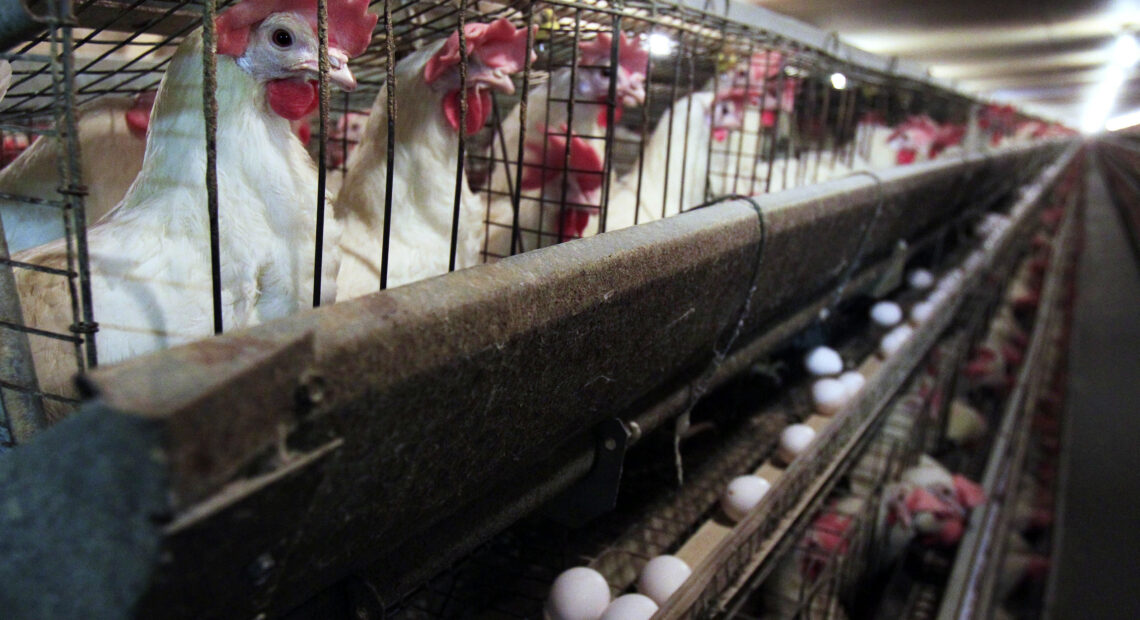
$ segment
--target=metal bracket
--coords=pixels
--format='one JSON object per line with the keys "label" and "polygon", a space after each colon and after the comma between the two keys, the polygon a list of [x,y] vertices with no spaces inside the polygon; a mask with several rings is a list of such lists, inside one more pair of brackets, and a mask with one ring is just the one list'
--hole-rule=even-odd
{"label": "metal bracket", "polygon": [[573,527],[583,526],[596,517],[611,510],[616,506],[626,451],[634,432],[619,419],[611,418],[599,424],[595,431],[595,454],[593,466],[587,475],[565,491],[551,500],[543,509],[544,514],[562,524]]}
{"label": "metal bracket", "polygon": [[907,240],[899,240],[887,262],[888,266],[881,276],[871,287],[870,295],[877,299],[883,298],[899,288],[902,284],[907,262],[909,256]]}

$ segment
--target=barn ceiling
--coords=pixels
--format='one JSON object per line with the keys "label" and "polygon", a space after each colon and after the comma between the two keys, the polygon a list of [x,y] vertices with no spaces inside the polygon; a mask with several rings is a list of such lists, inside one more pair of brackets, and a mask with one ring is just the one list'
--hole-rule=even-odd
{"label": "barn ceiling", "polygon": [[836,0],[751,0],[757,4],[839,34],[847,42],[872,52],[918,61],[930,67],[933,76],[955,81],[960,89],[1000,101],[1006,101],[1081,128],[1091,100],[1100,100],[1113,116],[1140,108],[1140,73],[1135,66],[1125,70],[1124,82],[1111,104],[1111,78],[1118,36],[1140,30],[1140,0],[954,0],[938,2],[916,2],[912,0],[863,0],[859,2]]}

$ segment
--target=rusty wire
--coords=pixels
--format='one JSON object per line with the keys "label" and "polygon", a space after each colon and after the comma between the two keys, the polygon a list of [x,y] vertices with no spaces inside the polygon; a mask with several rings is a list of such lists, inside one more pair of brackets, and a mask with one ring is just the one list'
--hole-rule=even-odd
{"label": "rusty wire", "polygon": [[216,96],[217,85],[216,44],[216,0],[202,0],[204,8],[202,17],[203,41],[203,111],[205,119],[207,205],[209,221],[212,288],[213,326],[215,334],[221,334],[224,328],[223,321],[219,216],[219,203],[217,169],[217,126],[218,106]]}

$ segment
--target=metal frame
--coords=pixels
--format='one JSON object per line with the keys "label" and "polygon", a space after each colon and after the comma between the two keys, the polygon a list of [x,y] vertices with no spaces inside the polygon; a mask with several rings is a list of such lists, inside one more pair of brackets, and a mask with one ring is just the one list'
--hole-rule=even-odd
{"label": "metal frame", "polygon": [[1071,239],[1075,229],[1078,193],[1074,192],[1069,201],[1064,224],[1051,242],[1051,268],[1043,287],[1039,308],[1024,363],[1019,371],[1015,388],[1004,408],[1002,422],[981,483],[989,499],[983,509],[975,511],[971,516],[966,534],[962,541],[937,617],[942,620],[984,617],[992,608],[993,588],[1000,562],[1009,515],[1008,504],[1013,502],[1030,435],[1023,426],[1057,358],[1055,337],[1062,318],[1059,301],[1068,264],[1076,246]]}
{"label": "metal frame", "polygon": [[[740,350],[755,359],[757,343],[810,294],[829,295],[852,272],[834,268],[888,254],[899,238],[913,238],[955,214],[979,195],[947,203],[947,189],[969,179],[976,192],[1010,189],[1060,145],[909,167],[875,179],[860,176],[759,199],[763,228],[753,204],[737,201],[414,284],[100,369],[85,381],[97,399],[85,408],[110,409],[149,428],[162,442],[139,447],[141,455],[161,455],[171,522],[155,533],[172,562],[150,565],[150,590],[138,609],[170,612],[217,609],[282,612],[362,562],[384,563],[436,540],[464,539],[431,559],[443,562],[473,543],[469,530],[479,514],[497,524],[553,495],[590,466],[573,444],[592,424],[620,413],[628,420],[656,402],[664,384],[690,390],[729,325],[742,325]],[[39,446],[91,441],[90,414],[81,412],[44,433],[53,442],[34,442],[0,465],[0,476]],[[58,497],[63,472],[87,464],[60,459],[36,472],[40,497]],[[4,522],[26,559],[53,562],[35,535],[17,534],[30,524]],[[271,575],[251,581],[246,568],[267,553],[273,563]],[[82,579],[84,562],[76,558],[57,579]],[[763,270],[754,273],[763,229],[767,232]],[[749,312],[740,314],[748,283],[756,276]],[[728,375],[736,359],[731,355],[719,367]],[[870,230],[862,241],[846,231]],[[403,575],[387,575],[398,590]],[[242,519],[260,513],[254,528]]]}

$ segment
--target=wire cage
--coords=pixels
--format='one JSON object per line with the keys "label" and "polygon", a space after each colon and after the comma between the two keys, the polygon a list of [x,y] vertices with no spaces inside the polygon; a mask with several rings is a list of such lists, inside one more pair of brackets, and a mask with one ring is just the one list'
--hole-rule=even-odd
{"label": "wire cage", "polygon": [[[750,197],[884,167],[966,152],[973,143],[992,149],[995,136],[1019,138],[1018,117],[995,109],[982,128],[978,102],[943,87],[842,53],[838,41],[811,44],[735,19],[731,3],[630,1],[436,2],[335,0],[304,2],[305,25],[285,33],[307,42],[305,79],[251,96],[233,84],[245,84],[228,20],[240,2],[86,0],[53,3],[37,34],[22,36],[4,55],[14,74],[0,110],[6,166],[0,173],[0,203],[6,247],[1,248],[0,387],[10,447],[67,414],[94,385],[71,380],[95,367],[505,257],[690,211],[727,196]],[[772,427],[748,428],[729,456],[691,470],[696,483],[644,524],[615,520],[570,545],[628,585],[643,562],[691,533],[727,477],[759,458],[751,447],[774,436]],[[470,571],[445,571],[401,602],[404,616],[447,615],[452,592],[471,592]],[[281,441],[280,453],[237,457],[211,473],[211,485],[234,475],[267,475],[290,455],[328,439],[322,435]],[[518,564],[517,581],[531,584],[502,615],[516,616],[539,605],[550,576],[570,560],[553,554]],[[472,557],[498,566],[515,560],[518,546],[490,544]],[[827,445],[818,464],[801,467],[800,480],[822,476],[823,462],[846,457]],[[258,31],[267,19],[248,25],[251,46],[275,43],[277,30]],[[848,510],[859,525],[844,544],[862,549],[871,521]],[[797,489],[774,492],[773,511],[791,510]],[[760,226],[759,256],[767,252],[765,212],[752,201]],[[643,545],[609,550],[607,544],[647,532]],[[235,124],[235,103],[244,92],[254,111]],[[854,262],[842,268],[845,286],[864,258],[862,240]],[[538,542],[552,530],[540,528],[520,545],[547,552]],[[834,433],[838,447],[857,431],[852,420]],[[822,568],[828,576],[852,570],[846,561]],[[178,500],[202,501],[208,484]],[[205,366],[221,364],[220,354],[197,360]],[[20,222],[26,215],[44,224],[40,229]],[[317,378],[305,397],[320,396]],[[177,581],[159,578],[156,592]],[[897,462],[896,445],[883,462]]]}
{"label": "wire cage", "polygon": [[[291,128],[306,144],[317,173],[293,192],[311,221],[302,237],[272,240],[290,245],[291,262],[312,262],[282,277],[266,277],[280,259],[234,277],[236,253],[265,249],[257,245],[239,247],[229,229],[236,195],[226,181],[245,160],[230,153],[225,104],[219,117],[218,71],[230,65],[211,45],[201,46],[202,82],[185,77],[166,87],[172,91],[188,79],[182,99],[201,102],[204,139],[184,143],[206,153],[203,177],[182,179],[203,199],[192,207],[207,220],[187,241],[192,268],[170,261],[155,276],[207,269],[209,285],[196,283],[147,309],[123,314],[108,277],[144,278],[111,263],[132,261],[141,249],[114,237],[164,236],[122,224],[130,208],[103,219],[127,194],[142,169],[151,120],[164,127],[171,113],[149,114],[166,71],[192,52],[185,43],[197,30],[217,39],[213,18],[226,12],[234,2],[90,1],[53,3],[42,32],[5,52],[15,71],[0,110],[7,166],[0,178],[13,290],[50,289],[47,306],[71,306],[70,314],[41,310],[35,298],[8,309],[2,327],[13,336],[7,359],[23,358],[22,372],[3,378],[5,394],[24,393],[37,427],[64,414],[78,399],[69,376],[109,362],[317,306],[564,241],[666,217],[729,195],[757,195],[875,167],[929,158],[963,141],[974,102],[953,91],[837,58],[835,40],[815,48],[729,18],[728,5],[653,2],[372,2],[376,25],[351,63],[356,89],[342,94],[328,93],[333,73],[327,43],[341,37],[342,1],[313,3],[318,44],[315,103],[292,117]],[[442,79],[455,87],[442,102],[451,132],[423,132],[423,80],[416,72],[428,53],[449,53],[456,48]],[[479,47],[506,29],[518,61],[489,60]],[[986,115],[986,130],[1012,135],[1019,123],[1017,112],[1002,109]],[[56,254],[32,249],[58,238],[66,240]],[[93,256],[87,240],[91,225],[101,229]],[[131,295],[162,297],[155,289],[140,285]],[[249,152],[267,152],[277,147],[254,141]],[[165,144],[165,133],[149,131],[149,142]],[[277,287],[281,278],[306,280],[301,285]],[[409,152],[419,140],[432,155]]]}
{"label": "wire cage", "polygon": [[771,573],[761,572],[752,576],[722,611],[727,618],[844,618],[853,612],[860,594],[860,584],[890,568],[882,557],[890,535],[886,528],[884,507],[892,492],[891,486],[906,468],[915,464],[923,450],[923,440],[933,424],[932,408],[935,404],[929,397],[930,376],[921,380],[916,378],[907,392],[899,397],[883,423],[882,429],[867,446],[837,490],[807,518],[808,526],[776,559]]}

